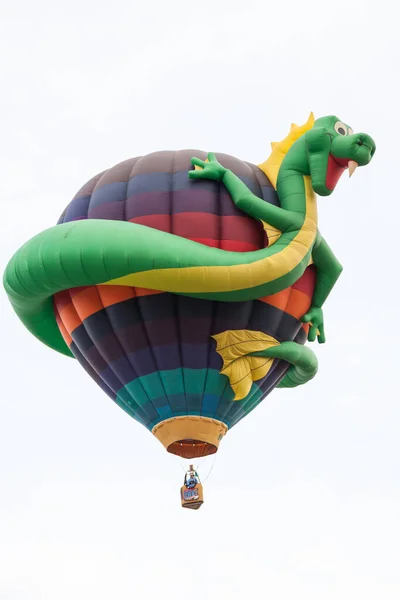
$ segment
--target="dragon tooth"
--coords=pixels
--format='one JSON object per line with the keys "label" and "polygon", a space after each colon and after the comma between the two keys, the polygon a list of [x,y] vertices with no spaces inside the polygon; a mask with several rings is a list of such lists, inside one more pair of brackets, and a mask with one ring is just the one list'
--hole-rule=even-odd
{"label": "dragon tooth", "polygon": [[356,161],[350,160],[348,163],[349,173],[349,177],[351,177],[355,171],[358,166],[358,164]]}

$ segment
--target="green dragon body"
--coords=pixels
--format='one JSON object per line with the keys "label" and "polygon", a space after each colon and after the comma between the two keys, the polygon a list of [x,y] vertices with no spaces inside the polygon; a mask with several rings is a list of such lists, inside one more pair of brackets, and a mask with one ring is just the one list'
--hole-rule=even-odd
{"label": "green dragon body", "polygon": [[[128,222],[90,219],[58,225],[39,234],[24,245],[11,259],[4,274],[4,285],[14,309],[27,328],[44,343],[65,354],[72,355],[58,330],[51,297],[59,291],[79,286],[102,285],[136,286],[195,297],[221,301],[246,301],[277,293],[296,282],[311,262],[316,265],[317,279],[311,308],[302,321],[311,323],[308,340],[325,342],[322,307],[343,269],[318,231],[316,194],[324,196],[331,194],[343,170],[369,164],[375,151],[375,143],[366,133],[354,134],[350,128],[334,116],[319,118],[288,150],[277,172],[276,189],[280,203],[279,208],[256,197],[239,178],[220,164],[211,152],[206,162],[193,157],[194,170],[189,171],[188,177],[195,179],[205,178],[223,182],[235,205],[245,213],[280,232],[277,241],[266,248],[251,252],[231,252],[211,247],[145,226]],[[285,353],[283,348],[265,350],[268,356]],[[303,362],[292,357],[291,362],[302,371]],[[53,253],[56,247],[59,253],[56,260]],[[304,370],[298,383],[304,381]],[[289,348],[290,357],[295,352]]]}

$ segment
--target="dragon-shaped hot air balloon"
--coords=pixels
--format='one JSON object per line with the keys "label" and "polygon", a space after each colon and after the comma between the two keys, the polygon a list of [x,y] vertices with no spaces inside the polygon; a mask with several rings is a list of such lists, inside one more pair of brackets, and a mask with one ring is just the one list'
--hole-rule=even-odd
{"label": "dragon-shaped hot air balloon", "polygon": [[309,380],[317,371],[317,358],[304,342],[325,339],[322,306],[343,269],[318,230],[316,195],[330,195],[343,172],[369,163],[375,152],[375,142],[366,133],[354,134],[350,127],[332,115],[315,120],[312,113],[304,126],[293,125],[286,139],[273,145],[270,157],[259,167],[224,154],[207,154],[199,151],[157,152],[125,161],[96,176],[83,186],[61,215],[58,224],[28,241],[8,263],[3,282],[14,310],[28,329],[45,344],[66,355],[75,357],[105,392],[132,417],[150,430],[169,452],[189,459],[214,454],[227,430],[252,411],[275,387],[293,387]]}

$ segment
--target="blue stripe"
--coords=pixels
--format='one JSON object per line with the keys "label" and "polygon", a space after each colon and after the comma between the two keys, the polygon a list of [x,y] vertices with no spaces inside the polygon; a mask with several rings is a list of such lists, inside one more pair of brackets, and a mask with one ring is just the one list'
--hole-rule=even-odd
{"label": "blue stripe", "polygon": [[114,183],[106,184],[100,188],[96,188],[91,197],[90,206],[90,210],[107,203],[125,202],[127,195],[127,183],[121,182],[116,182]]}
{"label": "blue stripe", "polygon": [[173,417],[174,415],[172,412],[171,408],[169,405],[165,405],[157,409],[157,411],[159,414],[162,420],[165,420]]}
{"label": "blue stripe", "polygon": [[202,409],[202,415],[208,417],[212,418],[217,408],[218,404],[220,400],[220,397],[215,395],[209,394],[205,394],[203,398]]}
{"label": "blue stripe", "polygon": [[[174,173],[157,172],[153,173],[139,174],[133,177],[127,182],[115,182],[103,185],[95,190],[92,195],[90,201],[90,210],[107,203],[120,202],[140,194],[151,192],[164,192],[195,189],[203,189],[214,193],[218,192],[221,184],[208,180],[189,180],[187,171],[179,171]],[[258,182],[253,178],[241,176],[241,179],[255,195],[260,196],[260,188],[264,199],[273,204],[279,204],[275,191],[271,185],[260,186]],[[75,205],[79,205],[89,197],[85,196],[77,197],[69,204],[74,206],[73,210],[75,211]]]}
{"label": "blue stripe", "polygon": [[151,431],[154,426],[166,419],[178,416],[190,415],[214,418],[223,422],[228,428],[232,427],[255,408],[273,389],[289,365],[282,361],[276,361],[276,365],[262,381],[253,383],[247,401],[233,401],[234,394],[229,384],[228,378],[215,371],[209,370],[207,374],[207,392],[201,389],[201,378],[196,379],[194,371],[190,372],[192,388],[184,390],[183,385],[183,376],[186,370],[178,369],[171,372],[161,372],[163,383],[163,388],[157,373],[133,381],[120,390],[115,401],[121,408]]}
{"label": "blue stripe", "polygon": [[80,217],[87,216],[90,200],[90,196],[83,196],[72,201],[67,208],[64,218],[63,222],[71,221]]}

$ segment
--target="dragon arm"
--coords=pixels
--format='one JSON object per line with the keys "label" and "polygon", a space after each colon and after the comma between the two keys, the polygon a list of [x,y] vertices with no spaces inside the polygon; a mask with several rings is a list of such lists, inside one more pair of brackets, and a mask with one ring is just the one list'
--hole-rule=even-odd
{"label": "dragon arm", "polygon": [[[304,220],[304,215],[297,212],[285,209],[274,205],[264,201],[252,193],[248,187],[230,170],[224,167],[218,161],[213,153],[209,153],[207,161],[203,161],[194,157],[191,162],[195,166],[195,170],[189,172],[189,178],[196,179],[210,179],[222,182],[225,186],[231,197],[236,207],[255,219],[263,221],[283,232],[294,232],[300,229]],[[285,189],[282,193],[286,193]]]}
{"label": "dragon arm", "polygon": [[312,256],[317,272],[317,279],[312,301],[312,307],[302,319],[303,322],[311,322],[311,326],[308,337],[308,341],[314,341],[317,335],[319,343],[325,343],[325,337],[322,307],[342,272],[343,268],[335,256],[327,243],[318,232],[317,238],[313,249]]}
{"label": "dragon arm", "polygon": [[313,306],[321,308],[329,295],[340,275],[343,269],[343,268],[335,256],[324,238],[318,234],[316,242],[314,246],[312,254],[313,260],[317,270],[317,281],[312,302]]}
{"label": "dragon arm", "polygon": [[235,206],[250,216],[254,218],[265,222],[281,231],[293,231],[301,228],[304,219],[301,214],[287,210],[269,203],[254,195],[244,183],[230,170],[226,170],[221,180],[230,194]]}

